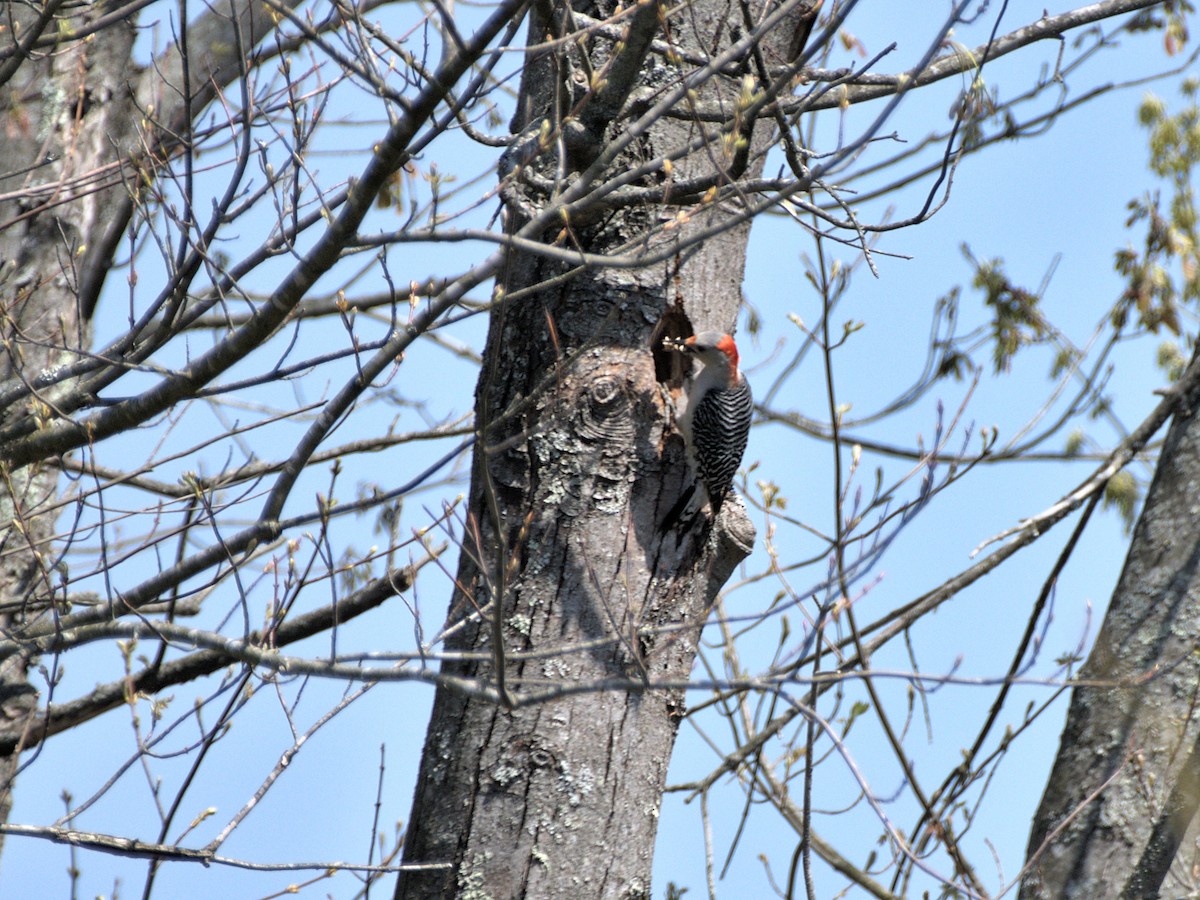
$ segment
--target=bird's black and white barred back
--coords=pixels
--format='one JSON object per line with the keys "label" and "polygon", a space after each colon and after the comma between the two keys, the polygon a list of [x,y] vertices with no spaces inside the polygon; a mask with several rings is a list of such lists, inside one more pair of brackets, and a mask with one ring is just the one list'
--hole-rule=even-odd
{"label": "bird's black and white barred back", "polygon": [[686,492],[664,524],[689,519],[707,500],[714,517],[728,494],[746,448],[753,411],[753,402],[750,386],[738,367],[739,357],[735,342],[730,335],[707,330],[685,340],[665,341],[663,347],[695,356],[699,366],[683,387],[683,402],[677,416],[677,425],[686,442],[689,460],[697,478],[696,490]]}
{"label": "bird's black and white barred back", "polygon": [[[696,405],[691,417],[693,436],[693,449],[697,474],[705,486],[713,513],[717,512],[731,488],[748,443],[748,433],[753,413],[753,399],[748,382],[743,376],[729,388],[715,387],[706,392]],[[710,435],[714,437],[709,443],[705,443]]]}

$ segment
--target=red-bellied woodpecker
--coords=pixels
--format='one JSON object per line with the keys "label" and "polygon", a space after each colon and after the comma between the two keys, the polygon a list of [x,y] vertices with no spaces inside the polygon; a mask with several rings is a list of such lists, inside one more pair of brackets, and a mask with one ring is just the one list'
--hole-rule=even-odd
{"label": "red-bellied woodpecker", "polygon": [[707,501],[711,508],[714,518],[729,491],[745,450],[753,411],[752,395],[748,382],[738,369],[739,354],[731,335],[707,330],[684,340],[665,340],[664,348],[694,355],[699,366],[684,385],[683,400],[675,421],[687,445],[689,460],[699,481],[694,498],[690,489],[663,522],[667,527],[695,512]]}

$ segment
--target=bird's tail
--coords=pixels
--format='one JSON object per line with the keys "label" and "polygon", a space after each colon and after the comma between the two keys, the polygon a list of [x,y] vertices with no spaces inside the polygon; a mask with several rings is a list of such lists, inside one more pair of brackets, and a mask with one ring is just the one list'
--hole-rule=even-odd
{"label": "bird's tail", "polygon": [[660,533],[665,534],[676,530],[677,542],[690,530],[706,503],[710,503],[713,508],[714,517],[719,508],[718,504],[712,502],[702,484],[698,480],[692,482],[684,491],[662,521]]}

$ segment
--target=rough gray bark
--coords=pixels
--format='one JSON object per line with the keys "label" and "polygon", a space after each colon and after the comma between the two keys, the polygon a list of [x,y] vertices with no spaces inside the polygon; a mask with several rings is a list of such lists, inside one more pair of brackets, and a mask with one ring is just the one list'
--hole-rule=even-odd
{"label": "rough gray bark", "polygon": [[1195,652],[1200,623],[1200,537],[1196,515],[1200,505],[1200,393],[1193,378],[1175,413],[1119,580],[1094,647],[1079,676],[1085,684],[1074,689],[1058,755],[1032,829],[1028,849],[1031,864],[1020,889],[1023,898],[1155,897],[1160,890],[1200,801],[1197,778],[1200,767],[1200,661]]}
{"label": "rough gray bark", "polygon": [[[242,70],[239,60],[270,27],[266,6],[239,4],[236,23],[225,8],[198,18],[188,36],[206,51],[189,61],[191,91],[184,89],[182,54],[175,46],[151,69],[142,71],[132,64],[133,16],[91,29],[113,10],[103,4],[72,8],[69,17],[60,20],[62,3],[49,0],[40,8],[10,3],[6,28],[0,34],[0,115],[6,124],[0,131],[0,185],[0,387],[6,392],[30,384],[33,393],[0,409],[0,426],[32,420],[37,431],[88,402],[73,387],[42,388],[39,378],[81,358],[78,351],[90,349],[90,316],[133,207],[127,186],[136,166],[145,176],[154,174],[153,153],[187,133],[189,116],[199,114],[219,86],[237,80]],[[19,638],[24,628],[53,617],[64,598],[61,551],[52,540],[58,515],[58,471],[51,458],[21,467],[0,466],[0,632]],[[20,733],[32,723],[40,688],[28,679],[37,656],[17,655],[0,662],[0,732]],[[7,822],[20,749],[26,744],[19,739],[16,752],[0,754],[0,822]]]}
{"label": "rough gray bark", "polygon": [[[719,226],[716,236],[699,247],[643,268],[587,271],[513,250],[497,293],[508,298],[493,312],[475,412],[482,427],[475,454],[468,535],[450,611],[448,650],[476,657],[444,663],[443,672],[492,686],[485,697],[438,687],[405,847],[404,863],[432,866],[401,873],[397,898],[467,896],[648,897],[659,804],[699,634],[716,593],[753,544],[754,531],[739,504],[727,504],[713,531],[693,530],[679,545],[657,527],[681,490],[682,443],[671,434],[663,390],[671,366],[654,352],[664,329],[732,329],[738,309],[749,225],[737,196],[703,209],[702,192],[759,171],[769,126],[733,122],[752,65],[748,51],[732,61],[733,74],[703,82],[691,100],[728,111],[724,149],[716,126],[668,171],[653,171],[637,185],[694,185],[667,203],[627,207],[573,221],[569,237],[556,226],[541,239],[599,254],[637,245],[648,223],[691,211],[677,233],[685,240],[695,228]],[[645,3],[623,39],[640,54],[632,67],[608,41],[593,42],[590,62],[574,52],[532,54],[525,71],[517,129],[535,135],[573,109],[581,112],[564,126],[558,155],[520,159],[544,176],[594,167],[636,113],[676,84],[679,72],[645,51],[662,24],[655,3]],[[726,50],[746,25],[726,4],[699,2],[671,25],[670,37],[694,69]],[[610,164],[609,176],[681,147],[702,133],[697,122],[665,116]],[[759,49],[775,64],[795,58],[794,36],[811,20],[810,5],[796,5]],[[512,228],[525,222],[524,210],[537,204],[516,170],[505,184]],[[611,90],[632,92],[623,122],[610,118],[627,100],[601,90],[590,106],[581,95],[587,72],[604,70]],[[566,11],[537,10],[530,40],[565,29]],[[602,20],[614,12],[607,5],[582,3],[574,11]],[[564,695],[546,699],[543,692],[556,686]],[[747,15],[754,20],[765,11],[755,3]]]}

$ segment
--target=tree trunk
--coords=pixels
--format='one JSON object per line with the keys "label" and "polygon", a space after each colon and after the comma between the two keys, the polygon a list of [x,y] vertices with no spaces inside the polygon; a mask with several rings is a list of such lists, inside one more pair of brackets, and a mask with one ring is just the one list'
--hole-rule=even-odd
{"label": "tree trunk", "polygon": [[1200,530],[1196,527],[1200,499],[1200,391],[1180,398],[1119,580],[1094,647],[1079,676],[1086,684],[1074,689],[1058,755],[1031,832],[1028,853],[1032,865],[1022,882],[1022,898],[1155,897],[1200,802],[1200,658],[1196,654],[1196,636],[1200,631]]}
{"label": "tree trunk", "polygon": [[[513,249],[499,284],[476,401],[478,430],[465,543],[447,624],[446,652],[463,656],[443,663],[403,855],[407,866],[397,885],[396,898],[460,897],[480,889],[490,897],[648,897],[659,804],[701,628],[718,590],[753,545],[754,530],[740,504],[727,503],[712,531],[697,526],[678,543],[658,528],[684,484],[682,442],[671,432],[663,390],[671,365],[656,347],[664,331],[731,330],[738,310],[748,231],[743,195],[703,201],[704,183],[723,189],[732,179],[759,174],[770,129],[733,121],[752,65],[746,53],[727,67],[736,73],[704,81],[673,113],[699,106],[726,110],[725,144],[718,123],[691,152],[636,183],[655,186],[678,205],[639,204],[581,217],[540,236],[544,244],[606,255],[641,246],[662,261],[639,268],[583,266]],[[607,85],[620,84],[624,59],[609,60],[613,44],[594,39],[589,67],[575,42],[560,42],[558,53],[530,52],[514,130],[537,138],[549,154],[518,157],[504,183],[512,231],[521,226],[531,205],[519,179],[524,165],[546,175],[592,167],[638,112],[689,73],[648,54],[626,80],[631,116],[618,126],[611,119],[619,106],[600,89],[590,102],[578,102],[589,72],[607,72]],[[670,26],[670,39],[697,68],[747,30],[724,3],[698,2]],[[608,177],[680,148],[703,132],[701,124],[685,116],[660,118],[607,172]],[[762,49],[775,66],[796,57],[790,41],[816,12],[810,3],[773,30]],[[659,7],[646,2],[631,16],[623,47],[647,46],[661,36]],[[566,10],[537,8],[529,43],[568,32]],[[671,218],[670,243],[652,244],[646,234]],[[614,10],[580,2],[573,11],[604,20]],[[716,237],[696,244],[697,229],[715,227]],[[672,197],[672,183],[691,187]]]}

